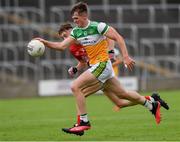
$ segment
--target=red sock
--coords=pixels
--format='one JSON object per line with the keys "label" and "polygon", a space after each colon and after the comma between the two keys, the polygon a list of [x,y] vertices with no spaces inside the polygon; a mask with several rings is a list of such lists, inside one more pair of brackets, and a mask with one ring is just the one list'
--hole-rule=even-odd
{"label": "red sock", "polygon": [[150,96],[145,96],[146,99],[150,101],[150,99],[151,101]]}
{"label": "red sock", "polygon": [[80,115],[77,115],[77,124],[80,124]]}

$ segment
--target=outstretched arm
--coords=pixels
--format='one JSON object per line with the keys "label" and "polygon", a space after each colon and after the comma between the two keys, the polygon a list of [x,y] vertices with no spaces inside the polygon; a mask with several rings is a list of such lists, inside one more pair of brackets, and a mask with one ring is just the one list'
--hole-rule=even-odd
{"label": "outstretched arm", "polygon": [[109,27],[108,31],[105,33],[105,37],[106,36],[111,39],[117,42],[118,43],[118,47],[119,46],[123,56],[124,57],[128,56],[128,52],[126,47],[124,39],[114,28],[110,27]]}
{"label": "outstretched arm", "polygon": [[68,47],[73,43],[75,42],[75,39],[74,39],[70,37],[67,38],[61,42],[53,42],[40,38],[34,38],[44,43],[45,46],[50,48],[62,51],[63,50]]}
{"label": "outstretched arm", "polygon": [[114,50],[115,45],[115,41],[111,39],[107,38],[108,46],[108,50]]}
{"label": "outstretched arm", "polygon": [[135,63],[133,59],[129,57],[128,53],[124,39],[114,28],[110,27],[106,33],[105,32],[105,36],[106,36],[111,39],[116,41],[118,43],[118,47],[119,47],[122,53],[124,64],[127,65],[127,66],[131,71]]}

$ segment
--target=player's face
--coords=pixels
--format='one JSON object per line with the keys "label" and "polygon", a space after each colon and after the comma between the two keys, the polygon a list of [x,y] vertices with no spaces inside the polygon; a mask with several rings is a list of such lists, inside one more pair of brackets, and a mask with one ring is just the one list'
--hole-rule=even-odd
{"label": "player's face", "polygon": [[87,18],[85,14],[79,14],[78,12],[74,12],[74,14],[72,16],[73,22],[79,27],[83,27],[85,23]]}
{"label": "player's face", "polygon": [[67,30],[66,30],[61,33],[60,38],[66,39],[66,38],[70,36],[71,29]]}

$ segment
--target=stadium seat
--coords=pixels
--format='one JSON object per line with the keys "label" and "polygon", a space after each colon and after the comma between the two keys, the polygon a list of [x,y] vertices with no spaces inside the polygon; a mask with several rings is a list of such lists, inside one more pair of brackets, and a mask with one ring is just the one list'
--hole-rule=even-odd
{"label": "stadium seat", "polygon": [[119,0],[121,1],[115,0],[108,0],[108,3],[111,5],[131,5],[132,4],[132,0]]}
{"label": "stadium seat", "polygon": [[163,34],[164,32],[162,26],[160,27],[154,27],[146,26],[142,27],[144,26],[139,26],[138,29],[138,38],[141,38],[139,39],[144,38],[163,38]]}
{"label": "stadium seat", "polygon": [[[92,5],[103,5],[103,0],[97,0],[99,1],[95,0],[91,0],[86,3],[91,6]],[[75,1],[80,2],[82,0],[77,0]]]}
{"label": "stadium seat", "polygon": [[123,23],[131,24],[135,23],[133,24],[137,23],[135,24],[145,23],[149,23],[149,18],[150,14],[148,9],[141,9],[127,8],[128,9],[123,9],[123,20],[122,18]]}
{"label": "stadium seat", "polygon": [[160,0],[148,0],[150,1],[146,0],[140,0],[136,2],[138,3],[136,4],[141,5],[156,5],[154,4],[159,5],[160,5],[162,1]]}
{"label": "stadium seat", "polygon": [[175,38],[179,39],[180,37],[180,26],[176,26],[176,27],[172,25],[172,26],[169,27],[169,37],[171,38]]}
{"label": "stadium seat", "polygon": [[178,23],[179,16],[178,18],[179,15],[179,11],[178,8],[169,8],[165,9],[155,9],[155,23]]}
{"label": "stadium seat", "polygon": [[29,80],[34,81],[38,80],[39,76],[38,78],[38,66],[35,64],[30,63],[25,61],[20,61],[22,62],[18,62],[14,63],[14,65],[16,68],[16,73],[18,77],[21,77],[26,80],[28,79]]}
{"label": "stadium seat", "polygon": [[119,22],[116,20],[118,20],[117,15],[117,10],[115,9],[106,10],[102,9],[91,9],[90,11],[90,15],[91,19],[95,21],[99,21],[111,23],[115,23]]}

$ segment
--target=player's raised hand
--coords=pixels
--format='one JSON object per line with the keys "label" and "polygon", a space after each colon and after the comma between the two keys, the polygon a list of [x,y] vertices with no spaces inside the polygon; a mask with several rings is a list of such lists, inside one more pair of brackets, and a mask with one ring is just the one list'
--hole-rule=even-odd
{"label": "player's raised hand", "polygon": [[135,62],[131,57],[127,56],[125,57],[124,58],[124,63],[125,67],[127,67],[131,72],[135,64]]}

